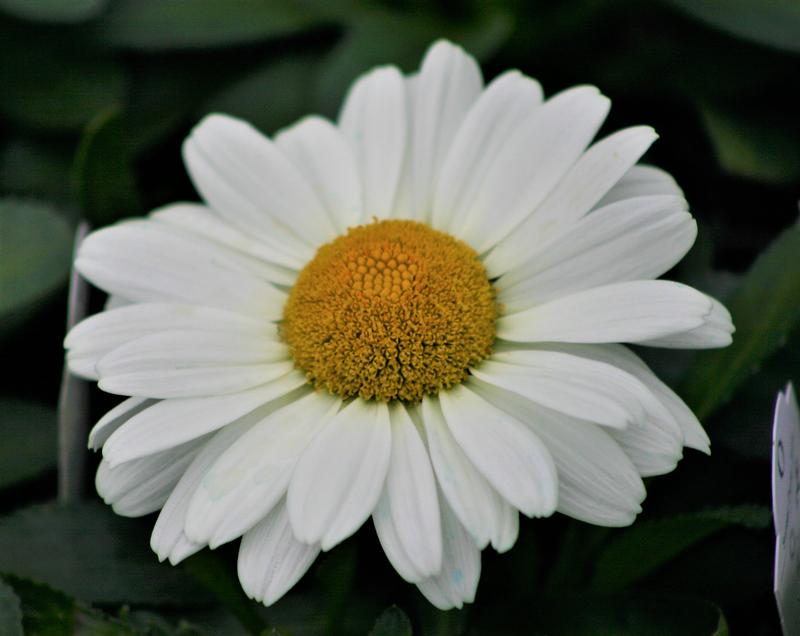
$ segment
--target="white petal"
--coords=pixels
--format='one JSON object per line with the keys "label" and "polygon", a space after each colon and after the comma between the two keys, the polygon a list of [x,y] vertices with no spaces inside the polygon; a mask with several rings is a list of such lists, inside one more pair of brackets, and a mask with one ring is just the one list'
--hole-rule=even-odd
{"label": "white petal", "polygon": [[608,111],[609,100],[592,87],[579,87],[565,91],[550,99],[537,109],[515,130],[489,167],[474,198],[463,210],[456,213],[457,221],[453,225],[454,235],[464,240],[480,253],[495,245],[536,208],[581,155],[599,128]]}
{"label": "white petal", "polygon": [[307,117],[276,135],[275,142],[278,147],[294,164],[306,178],[330,217],[333,225],[339,233],[345,232],[347,228],[359,224],[364,218],[361,194],[361,183],[353,151],[338,128],[322,117]]}
{"label": "white petal", "polygon": [[[613,365],[638,378],[651,392],[669,412],[682,431],[685,445],[709,454],[709,439],[696,417],[684,402],[665,384],[658,378],[640,358],[627,348],[621,345],[610,344],[602,345],[569,345],[565,344],[557,346],[560,350],[607,363]],[[547,345],[549,349],[554,345]]]}
{"label": "white petal", "polygon": [[340,128],[353,147],[362,181],[362,199],[366,217],[388,218],[392,212],[405,155],[407,140],[405,85],[400,73],[395,67],[380,67],[359,78],[352,86],[345,100],[339,120]]}
{"label": "white petal", "polygon": [[449,232],[460,223],[464,212],[477,193],[482,180],[495,158],[504,147],[512,133],[542,102],[542,90],[537,82],[514,71],[509,71],[498,77],[489,84],[466,115],[454,138],[444,161],[435,188],[431,221],[434,228]]}
{"label": "white petal", "polygon": [[258,338],[230,333],[198,331],[167,331],[143,337],[116,348],[98,361],[97,368],[100,379],[98,386],[109,393],[160,398],[177,398],[227,394],[242,391],[271,381],[289,372],[294,367],[285,344],[264,337]]}
{"label": "white petal", "polygon": [[98,421],[89,433],[88,442],[88,447],[93,450],[97,450],[103,446],[108,438],[119,428],[131,418],[144,410],[157,403],[157,400],[138,397],[133,397],[125,400],[109,411]]}
{"label": "white petal", "polygon": [[517,509],[507,502],[503,501],[500,514],[491,539],[492,546],[499,554],[507,551],[515,544],[518,537],[519,529],[519,514]]}
{"label": "white petal", "polygon": [[209,306],[252,315],[265,320],[275,320],[281,317],[286,294],[255,273],[245,257],[227,248],[158,222],[145,220],[126,222],[92,232],[81,245],[75,265],[82,275],[95,285],[112,294],[118,294],[134,302],[179,302]]}
{"label": "white petal", "polygon": [[164,400],[130,419],[110,436],[103,449],[104,458],[112,465],[138,458],[178,445],[214,431],[247,414],[289,393],[307,382],[301,371],[293,370],[286,375],[264,385],[238,393],[228,395]]}
{"label": "white petal", "polygon": [[501,277],[497,282],[498,300],[509,314],[578,291],[612,283],[656,278],[674,266],[688,251],[694,242],[697,232],[696,222],[685,210],[685,201],[674,197],[655,196],[622,201],[591,213],[541,247],[530,250],[528,260]]}
{"label": "white petal", "polygon": [[470,371],[474,376],[494,385],[521,395],[544,406],[578,418],[617,428],[623,428],[642,419],[645,413],[643,404],[652,398],[647,389],[636,377],[619,369],[614,366],[575,355],[552,351],[525,351],[496,352],[490,359]]}
{"label": "white petal", "polygon": [[185,532],[193,541],[206,542],[213,548],[236,538],[255,525],[283,496],[297,461],[309,443],[340,406],[340,400],[324,394],[312,393],[270,413],[235,441],[215,462],[206,475],[193,497],[186,518]]}
{"label": "white petal", "polygon": [[693,329],[701,325],[713,308],[709,298],[688,286],[669,281],[656,280],[624,282],[597,287],[566,296],[515,314],[501,317],[497,324],[497,337],[514,341],[597,342],[637,342]]}
{"label": "white petal", "polygon": [[248,262],[256,272],[260,272],[267,280],[284,285],[292,285],[296,277],[297,271],[304,263],[294,255],[290,254],[284,245],[281,250],[276,246],[245,233],[216,214],[208,206],[195,203],[173,203],[153,211],[150,216],[153,220],[159,221],[203,237],[239,253],[253,257],[253,261]]}
{"label": "white petal", "polygon": [[529,257],[532,245],[539,244],[567,228],[591,209],[642,155],[657,137],[652,128],[642,126],[619,131],[596,143],[581,156],[536,209],[498,244],[485,261],[490,273],[501,273],[521,264]]}
{"label": "white petal", "polygon": [[310,545],[300,542],[293,536],[285,503],[281,502],[260,522],[243,536],[238,557],[238,575],[243,589],[248,596],[269,606],[281,598],[305,573],[316,558],[320,550],[319,545]]}
{"label": "white petal", "polygon": [[161,508],[175,485],[189,464],[205,442],[207,438],[201,438],[186,444],[146,457],[122,464],[112,468],[106,461],[101,461],[95,480],[97,491],[106,503],[111,505],[116,513],[125,516],[133,517],[145,515]]}
{"label": "white petal", "polygon": [[[183,474],[164,505],[154,527],[151,537],[151,547],[161,560],[168,558],[173,565],[205,546],[206,542],[196,542],[189,539],[184,532],[186,516],[192,498],[211,467],[221,455],[236,440],[270,412],[263,409],[258,410],[238,419],[209,437],[207,441]],[[276,410],[283,404],[278,400],[269,404],[272,411]]]}
{"label": "white petal", "polygon": [[636,197],[658,195],[683,196],[683,192],[671,175],[656,167],[645,165],[634,165],[628,171],[606,195],[598,202],[597,207],[601,207],[617,201]]}
{"label": "white petal", "polygon": [[295,537],[306,543],[318,543],[325,552],[354,533],[372,513],[383,489],[391,453],[391,430],[387,405],[380,402],[369,402],[356,398],[325,425],[303,453],[292,475],[287,497],[289,512]]}
{"label": "white petal", "polygon": [[428,454],[416,428],[403,405],[395,403],[390,406],[390,416],[392,433],[391,456],[384,490],[373,514],[375,529],[389,559],[403,578],[410,582],[416,582],[439,572],[442,564],[442,547],[440,517],[435,481]]}
{"label": "white petal", "polygon": [[67,334],[64,345],[68,350],[67,358],[72,372],[91,379],[98,379],[96,365],[100,358],[121,345],[144,336],[163,331],[197,330],[241,333],[259,337],[263,334],[273,332],[278,338],[276,326],[265,321],[214,308],[175,303],[139,303],[101,312],[82,321]]}
{"label": "white petal", "polygon": [[655,339],[642,341],[642,345],[657,347],[700,349],[726,347],[732,342],[732,334],[735,330],[730,314],[726,308],[715,299],[708,297],[712,304],[712,310],[705,318],[702,325],[684,332],[674,334]]}
{"label": "white petal", "polygon": [[271,141],[247,123],[232,117],[216,114],[207,116],[194,128],[184,144],[184,160],[197,189],[216,212],[247,233],[253,233],[260,238],[273,237],[293,247],[299,243],[307,248],[327,242],[335,236],[336,230],[310,185],[297,169]]}
{"label": "white petal", "polygon": [[548,516],[555,510],[557,495],[557,475],[554,463],[546,448],[535,435],[512,417],[487,402],[462,384],[439,394],[444,417],[451,432],[465,453],[496,490],[515,507],[528,516]]}
{"label": "white petal", "polygon": [[481,92],[483,82],[480,69],[474,59],[460,48],[441,39],[431,46],[422,63],[414,93],[410,160],[413,197],[412,211],[415,218],[429,218],[432,205],[434,188],[442,165],[463,118]]}
{"label": "white petal", "polygon": [[559,478],[558,511],[586,522],[609,526],[628,526],[641,510],[640,504],[646,495],[643,483],[634,465],[610,435],[598,426],[560,414],[537,405],[519,396],[478,381],[468,383],[474,390],[500,408],[506,410],[531,428],[546,445],[556,464]]}
{"label": "white petal", "polygon": [[472,538],[442,497],[443,503],[441,507],[443,540],[443,561],[440,573],[417,584],[421,593],[438,609],[445,610],[455,607],[460,609],[464,603],[473,603],[480,576],[481,565],[480,552]]}
{"label": "white petal", "polygon": [[[453,511],[472,536],[475,542],[481,549],[493,540],[499,540],[507,520],[507,504],[470,460],[459,445],[450,431],[443,415],[439,399],[435,397],[425,397],[422,402],[421,413],[429,451],[437,482]],[[442,497],[440,497],[440,507],[442,507]]]}

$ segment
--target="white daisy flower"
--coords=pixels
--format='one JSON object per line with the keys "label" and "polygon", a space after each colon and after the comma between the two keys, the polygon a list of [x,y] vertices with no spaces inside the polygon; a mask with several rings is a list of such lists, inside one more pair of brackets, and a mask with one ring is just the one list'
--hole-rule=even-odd
{"label": "white daisy flower", "polygon": [[70,368],[105,391],[129,397],[96,424],[89,445],[104,452],[96,481],[98,492],[119,514],[138,517],[161,509],[150,543],[160,559],[176,563],[202,548],[242,538],[237,565],[242,586],[250,597],[271,605],[296,583],[318,555],[352,535],[371,517],[382,546],[394,568],[439,608],[460,607],[475,596],[483,547],[507,551],[517,539],[518,513],[539,518],[559,512],[596,525],[621,526],[632,523],[646,494],[641,477],[672,471],[686,446],[708,452],[708,438],[690,410],[622,343],[691,348],[726,346],[734,329],[723,305],[686,285],[655,279],[681,260],[696,238],[696,225],[673,178],[656,168],[635,165],[657,136],[649,126],[627,128],[590,145],[610,107],[596,88],[581,85],[544,100],[538,82],[513,70],[484,85],[476,60],[448,42],[437,42],[428,52],[418,73],[405,77],[393,66],[377,68],[354,82],[336,124],[312,115],[269,139],[241,120],[213,114],[198,124],[184,144],[185,166],[205,203],[178,203],[89,235],[75,263],[84,277],[111,295],[110,308],[73,328],[66,340]]}

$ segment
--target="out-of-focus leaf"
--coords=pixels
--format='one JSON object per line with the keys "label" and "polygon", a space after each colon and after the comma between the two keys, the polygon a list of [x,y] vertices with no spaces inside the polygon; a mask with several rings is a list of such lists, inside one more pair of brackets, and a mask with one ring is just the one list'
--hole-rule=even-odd
{"label": "out-of-focus leaf", "polygon": [[131,150],[124,121],[120,113],[115,109],[101,113],[89,123],[76,153],[74,167],[74,182],[78,200],[84,216],[96,227],[106,225],[127,216],[136,214],[140,208],[131,163]]}
{"label": "out-of-focus leaf", "polygon": [[152,51],[158,50],[185,49],[232,45],[266,40],[289,35],[308,29],[320,21],[320,13],[302,3],[289,0],[228,0],[221,2],[214,0],[121,0],[115,4],[98,25],[98,36],[107,43],[118,47]]}
{"label": "out-of-focus leaf", "polygon": [[29,636],[71,636],[76,633],[76,615],[78,607],[74,599],[45,585],[39,584],[14,576],[6,576],[6,580],[20,599],[24,631]]}
{"label": "out-of-focus leaf", "polygon": [[791,0],[669,0],[670,3],[693,17],[730,34],[762,44],[789,51],[800,52],[800,4]]}
{"label": "out-of-focus leaf", "polygon": [[23,636],[22,614],[20,600],[12,588],[0,578],[0,633],[4,636]]}
{"label": "out-of-focus leaf", "polygon": [[55,467],[57,448],[56,414],[53,409],[42,404],[14,399],[0,399],[0,437],[3,441],[0,447],[0,488],[4,488],[36,476],[46,470]]}
{"label": "out-of-focus leaf", "polygon": [[729,173],[736,176],[772,183],[785,183],[794,181],[800,178],[800,129],[793,134],[790,125],[775,124],[774,118],[763,117],[754,122],[709,106],[702,108],[703,118],[720,164]]}
{"label": "out-of-focus leaf", "polygon": [[738,526],[755,529],[765,528],[769,525],[771,517],[768,509],[756,506],[736,506],[702,511],[655,520],[639,522],[621,533],[602,551],[596,562],[591,588],[598,593],[610,593],[617,592],[650,574],[658,568],[702,540],[727,527]]}
{"label": "out-of-focus leaf", "polygon": [[737,330],[730,347],[700,353],[684,378],[682,394],[698,416],[703,419],[728,399],[739,384],[756,371],[761,363],[778,348],[784,344],[789,333],[800,318],[800,224],[796,224],[781,234],[757,259],[727,303]]}
{"label": "out-of-focus leaf", "polygon": [[157,605],[203,603],[208,601],[208,594],[181,570],[159,562],[147,545],[151,523],[117,517],[110,509],[96,501],[66,506],[47,504],[31,506],[0,519],[0,571],[48,584],[85,601],[103,603],[133,603]]}
{"label": "out-of-focus leaf", "polygon": [[0,334],[7,331],[25,318],[35,305],[46,298],[63,284],[69,272],[72,234],[66,221],[49,206],[41,203],[13,198],[2,198],[0,202],[0,300]]}
{"label": "out-of-focus leaf", "polygon": [[377,619],[374,626],[370,632],[369,636],[412,636],[412,628],[410,620],[404,612],[397,606],[391,606],[384,611]]}
{"label": "out-of-focus leaf", "polygon": [[[71,167],[74,150],[70,145],[56,143],[45,143],[23,138],[16,138],[8,141],[0,150],[0,191],[17,195],[39,196],[63,205],[71,201]],[[59,211],[72,214],[70,209],[64,208]]]}
{"label": "out-of-focus leaf", "polygon": [[222,90],[205,103],[196,113],[198,118],[210,112],[220,112],[239,117],[246,120],[260,130],[269,134],[293,122],[308,113],[309,104],[313,96],[313,79],[317,70],[316,60],[310,56],[304,55],[283,58],[267,64]]}
{"label": "out-of-focus leaf", "polygon": [[0,39],[3,59],[0,65],[0,113],[21,125],[53,131],[68,131],[81,129],[97,112],[120,103],[123,87],[123,75],[112,59],[101,56],[84,42],[80,44],[74,36],[58,32],[42,33],[36,30],[3,23],[0,27]]}
{"label": "out-of-focus leaf", "polygon": [[[525,633],[546,634],[557,634],[561,636],[672,636],[728,636],[727,622],[720,608],[707,601],[688,598],[625,594],[617,596],[563,598],[542,604],[541,611],[542,616],[536,619],[538,629],[532,631],[526,628]],[[522,632],[499,630],[478,631],[479,636],[504,636]]]}
{"label": "out-of-focus leaf", "polygon": [[224,607],[239,620],[243,627],[253,634],[259,634],[266,631],[269,627],[258,611],[256,603],[247,598],[238,582],[226,567],[219,555],[205,550],[192,556],[184,562],[183,567],[187,571],[213,593]]}
{"label": "out-of-focus leaf", "polygon": [[107,6],[108,0],[0,0],[0,10],[15,17],[28,20],[51,23],[77,23],[85,21],[98,15]]}
{"label": "out-of-focus leaf", "polygon": [[486,11],[480,18],[468,23],[445,21],[429,15],[413,13],[397,14],[381,10],[363,11],[352,21],[346,34],[328,56],[319,72],[316,94],[318,107],[321,113],[330,116],[335,116],[348,87],[361,74],[376,65],[389,63],[397,65],[405,71],[417,69],[427,47],[438,38],[447,38],[461,45],[468,51],[480,59],[488,57],[504,42],[510,33],[513,24],[507,13]]}

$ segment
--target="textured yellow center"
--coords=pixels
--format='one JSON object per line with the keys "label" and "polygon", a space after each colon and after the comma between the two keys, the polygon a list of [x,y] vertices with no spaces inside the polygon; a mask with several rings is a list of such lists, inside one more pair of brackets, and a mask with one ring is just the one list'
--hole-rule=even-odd
{"label": "textured yellow center", "polygon": [[494,338],[497,313],[495,292],[477,255],[469,246],[446,234],[414,221],[385,220],[349,229],[348,233],[321,247],[299,275],[286,303],[282,331],[296,362],[314,385],[346,398],[357,395],[364,399],[419,401],[426,394],[432,394],[464,381],[470,367],[489,355]]}

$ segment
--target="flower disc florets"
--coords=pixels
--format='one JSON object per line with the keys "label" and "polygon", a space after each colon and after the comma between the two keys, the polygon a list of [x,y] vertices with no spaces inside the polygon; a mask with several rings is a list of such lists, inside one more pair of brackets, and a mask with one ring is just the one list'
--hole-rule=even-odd
{"label": "flower disc florets", "polygon": [[349,229],[348,233],[321,247],[315,256],[301,272],[284,308],[283,334],[292,351],[295,361],[314,384],[343,397],[359,396],[364,399],[416,401],[464,381],[470,367],[490,355],[497,316],[496,294],[475,251],[457,239],[415,221],[385,220]]}

